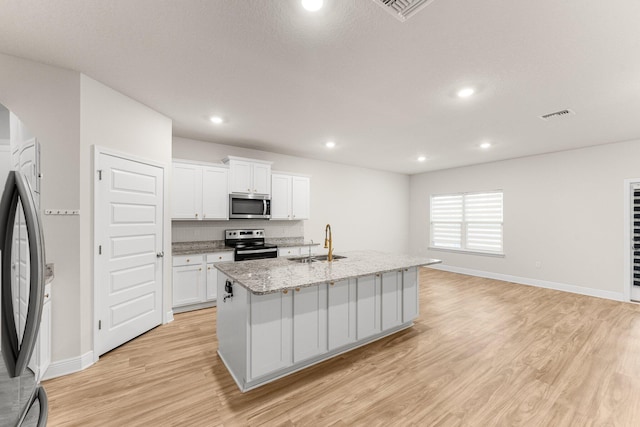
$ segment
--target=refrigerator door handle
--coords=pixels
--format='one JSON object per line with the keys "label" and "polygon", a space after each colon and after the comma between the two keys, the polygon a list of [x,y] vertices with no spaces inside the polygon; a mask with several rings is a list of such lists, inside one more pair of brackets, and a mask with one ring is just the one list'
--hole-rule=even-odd
{"label": "refrigerator door handle", "polygon": [[40,407],[40,411],[38,420],[37,427],[46,427],[48,416],[48,400],[47,395],[43,387],[39,386],[37,391],[36,398],[39,402]]}
{"label": "refrigerator door handle", "polygon": [[2,288],[2,352],[9,375],[16,377],[22,375],[27,366],[36,344],[41,317],[44,294],[44,249],[42,232],[37,211],[30,186],[24,175],[17,171],[11,171],[8,176],[4,194],[0,206],[0,227],[5,228],[0,233],[0,244],[2,244],[2,266],[9,266],[11,262],[11,252],[13,245],[13,227],[19,195],[25,218],[29,248],[30,271],[29,298],[25,327],[22,340],[19,344],[13,316],[13,299],[11,293],[11,268],[2,268],[2,281],[6,284]]}

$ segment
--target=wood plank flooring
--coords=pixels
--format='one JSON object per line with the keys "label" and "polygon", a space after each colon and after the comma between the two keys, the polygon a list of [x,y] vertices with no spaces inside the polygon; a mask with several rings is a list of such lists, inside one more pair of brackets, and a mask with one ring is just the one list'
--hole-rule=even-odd
{"label": "wood plank flooring", "polygon": [[420,316],[414,327],[242,395],[216,354],[215,308],[176,315],[174,322],[161,326],[101,357],[98,363],[82,372],[44,382],[50,401],[49,426],[233,426],[237,425],[366,426],[414,425],[427,426],[640,426],[640,306],[427,269],[421,269]]}

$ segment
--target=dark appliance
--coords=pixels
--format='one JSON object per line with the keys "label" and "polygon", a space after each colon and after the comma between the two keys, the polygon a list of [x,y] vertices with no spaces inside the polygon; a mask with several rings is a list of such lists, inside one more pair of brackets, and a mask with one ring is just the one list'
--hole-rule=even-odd
{"label": "dark appliance", "polygon": [[225,242],[226,246],[235,247],[234,258],[235,261],[240,261],[271,258],[276,258],[278,255],[277,245],[265,243],[264,234],[264,230],[260,229],[254,229],[250,230],[225,230]]}
{"label": "dark appliance", "polygon": [[[5,188],[0,203],[0,228],[1,272],[0,301],[1,305],[0,336],[1,340],[0,375],[0,426],[46,426],[48,409],[46,394],[35,375],[28,365],[36,344],[41,319],[44,297],[44,276],[45,260],[43,239],[37,207],[32,188],[24,174],[18,171],[10,171],[7,177]],[[28,251],[26,255],[21,254],[24,243],[28,241]],[[20,273],[16,275],[16,269],[20,269]]]}
{"label": "dark appliance", "polygon": [[229,194],[229,219],[270,219],[271,215],[271,201],[268,195],[252,194]]}

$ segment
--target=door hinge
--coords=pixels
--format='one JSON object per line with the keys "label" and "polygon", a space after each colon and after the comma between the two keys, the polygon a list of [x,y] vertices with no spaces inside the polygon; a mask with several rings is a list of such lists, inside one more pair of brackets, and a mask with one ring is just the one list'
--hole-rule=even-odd
{"label": "door hinge", "polygon": [[97,170],[98,176],[98,178],[101,182],[102,178],[102,170]]}
{"label": "door hinge", "polygon": [[98,250],[98,254],[101,255],[102,253],[102,247],[103,246],[99,245]]}
{"label": "door hinge", "polygon": [[99,322],[98,329],[101,330],[101,320],[99,320]]}

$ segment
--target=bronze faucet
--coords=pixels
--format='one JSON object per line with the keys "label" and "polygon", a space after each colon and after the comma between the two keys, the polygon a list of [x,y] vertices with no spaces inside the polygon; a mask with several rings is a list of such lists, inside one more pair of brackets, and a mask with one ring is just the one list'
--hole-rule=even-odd
{"label": "bronze faucet", "polygon": [[331,228],[330,224],[327,224],[325,230],[325,241],[324,248],[328,248],[328,254],[327,261],[331,262],[333,260],[333,256],[332,235]]}

